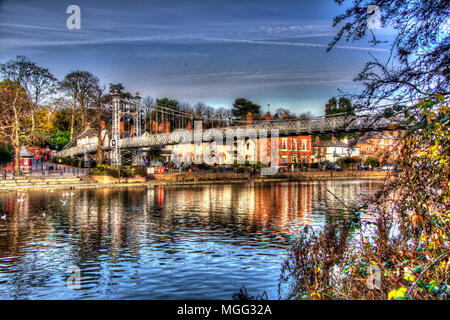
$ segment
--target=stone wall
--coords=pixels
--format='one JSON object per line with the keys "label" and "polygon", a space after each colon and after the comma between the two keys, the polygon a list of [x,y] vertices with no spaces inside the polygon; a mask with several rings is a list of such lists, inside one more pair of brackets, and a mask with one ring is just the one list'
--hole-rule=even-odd
{"label": "stone wall", "polygon": [[310,172],[291,172],[279,173],[275,175],[264,176],[256,175],[250,175],[250,173],[185,173],[181,174],[177,173],[153,174],[147,176],[151,180],[165,181],[172,182],[190,182],[213,181],[226,181],[255,179],[266,180],[286,179],[301,180],[316,180],[339,179],[382,179],[386,177],[387,171],[343,171],[339,172],[321,171],[312,171]]}
{"label": "stone wall", "polygon": [[162,181],[181,182],[186,182],[193,181],[191,182],[210,181],[224,181],[241,180],[245,180],[250,178],[250,173],[204,173],[198,174],[192,173],[185,173],[181,174],[175,173],[167,173],[165,174],[158,174],[148,175],[148,178]]}

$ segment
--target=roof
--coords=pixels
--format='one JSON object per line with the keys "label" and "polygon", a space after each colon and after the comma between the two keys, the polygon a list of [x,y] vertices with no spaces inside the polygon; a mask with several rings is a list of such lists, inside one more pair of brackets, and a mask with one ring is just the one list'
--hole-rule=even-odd
{"label": "roof", "polygon": [[30,153],[28,149],[24,146],[23,145],[19,153],[19,157],[34,157],[34,155]]}
{"label": "roof", "polygon": [[95,130],[91,128],[87,129],[86,129],[76,138],[77,140],[82,139],[86,137],[90,137],[95,136]]}
{"label": "roof", "polygon": [[320,141],[320,143],[319,144],[313,143],[313,147],[347,147],[345,148],[350,147],[349,144],[343,143],[345,142],[337,141],[336,142],[330,141]]}

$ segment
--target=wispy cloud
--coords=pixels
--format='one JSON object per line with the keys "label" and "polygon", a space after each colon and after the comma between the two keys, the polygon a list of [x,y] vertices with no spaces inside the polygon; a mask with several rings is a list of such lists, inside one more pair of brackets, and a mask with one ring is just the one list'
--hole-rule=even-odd
{"label": "wispy cloud", "polygon": [[[282,46],[304,47],[317,48],[328,48],[328,45],[316,43],[296,42],[269,41],[258,40],[236,39],[207,38],[198,38],[199,40],[216,42],[237,43],[250,44],[259,45]],[[369,47],[361,47],[349,46],[335,45],[334,48],[339,49],[366,51],[385,52],[389,52],[388,49]]]}

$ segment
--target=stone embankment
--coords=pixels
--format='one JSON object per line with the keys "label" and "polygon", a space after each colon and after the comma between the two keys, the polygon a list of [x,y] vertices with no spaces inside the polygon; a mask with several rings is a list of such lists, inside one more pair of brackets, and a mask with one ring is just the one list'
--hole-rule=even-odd
{"label": "stone embankment", "polygon": [[319,180],[327,180],[334,179],[338,180],[373,179],[383,179],[387,176],[387,171],[342,171],[338,172],[322,171],[311,171],[309,172],[281,172],[274,175],[269,175],[265,176],[259,175],[252,175],[249,173],[202,173],[198,174],[186,173],[185,174],[173,173],[159,174],[149,175],[148,179],[154,179],[160,181],[164,181],[176,183],[198,182],[215,181],[232,181],[245,180],[266,181],[289,180],[298,180],[302,181]]}
{"label": "stone embankment", "polygon": [[121,178],[120,180],[111,176],[97,175],[79,177],[75,176],[65,177],[18,177],[14,179],[0,180],[0,191],[5,191],[21,189],[69,188],[91,188],[133,186],[148,185],[166,185],[208,183],[232,183],[252,181],[257,182],[282,181],[303,181],[326,180],[364,180],[385,179],[388,173],[387,171],[343,171],[339,172],[321,171],[311,171],[307,172],[282,172],[272,175],[262,176],[258,174],[225,172],[207,173],[175,173],[153,174],[146,177]]}

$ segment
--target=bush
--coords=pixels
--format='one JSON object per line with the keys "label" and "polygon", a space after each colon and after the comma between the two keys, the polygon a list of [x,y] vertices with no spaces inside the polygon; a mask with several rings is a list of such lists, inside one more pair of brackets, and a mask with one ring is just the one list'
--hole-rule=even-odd
{"label": "bush", "polygon": [[352,166],[357,164],[357,160],[353,158],[349,157],[344,157],[346,158],[339,158],[336,162],[336,164],[340,166],[344,169],[347,169],[351,167]]}
{"label": "bush", "polygon": [[[397,169],[391,172],[371,205],[370,214],[376,216],[376,222],[362,222],[360,215],[369,207],[349,208],[354,213],[353,217],[344,223],[326,226],[323,232],[304,233],[294,244],[283,266],[279,290],[280,297],[290,299],[389,299],[404,300],[441,299],[445,300],[450,298],[450,210],[450,182],[448,173],[450,148],[450,109],[438,96],[435,100],[423,102],[411,110],[407,118],[412,127],[405,138],[399,158],[396,163]],[[373,279],[372,274],[373,270],[379,270],[379,282],[374,289],[366,284]],[[354,233],[356,243],[350,248],[347,237],[350,233]]]}
{"label": "bush", "polygon": [[97,165],[94,169],[93,175],[105,175],[117,178],[119,177],[119,170],[120,172],[120,177],[123,178],[127,178],[134,177],[135,175],[135,169],[131,168],[120,168],[120,169],[116,166],[112,166],[105,164],[101,165]]}
{"label": "bush", "polygon": [[379,160],[377,158],[369,156],[370,157],[368,157],[364,159],[364,164],[372,168],[375,168],[379,166],[380,164]]}
{"label": "bush", "polygon": [[54,157],[52,160],[52,162],[58,164],[62,164],[74,167],[81,168],[83,164],[83,160],[82,159],[66,157]]}
{"label": "bush", "polygon": [[6,145],[2,145],[1,147],[0,145],[0,164],[4,164],[12,162],[14,157],[14,152],[12,148],[10,146]]}

